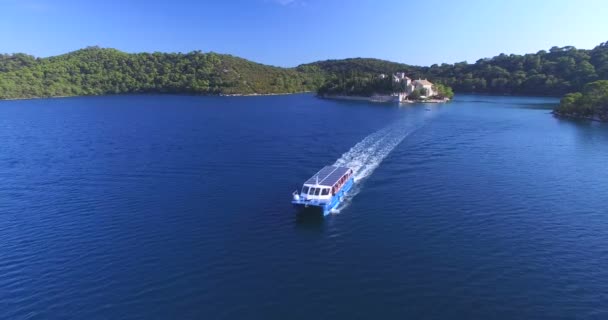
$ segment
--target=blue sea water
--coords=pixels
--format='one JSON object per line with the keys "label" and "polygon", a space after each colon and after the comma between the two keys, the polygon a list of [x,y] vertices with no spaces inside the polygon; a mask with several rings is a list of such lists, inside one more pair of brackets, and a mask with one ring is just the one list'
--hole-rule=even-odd
{"label": "blue sea water", "polygon": [[[608,124],[555,119],[549,112],[557,100],[546,98],[459,96],[451,104],[398,106],[316,99],[312,94],[268,97],[114,96],[10,101],[0,101],[0,319],[536,319],[608,319]],[[344,205],[327,217],[296,214],[289,204],[291,192],[320,168],[335,163],[354,167],[358,185]]]}

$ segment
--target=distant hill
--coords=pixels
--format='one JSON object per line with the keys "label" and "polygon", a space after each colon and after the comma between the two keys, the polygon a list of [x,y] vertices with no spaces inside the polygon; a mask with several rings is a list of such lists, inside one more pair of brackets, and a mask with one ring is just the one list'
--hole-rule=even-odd
{"label": "distant hill", "polygon": [[391,74],[400,71],[411,72],[416,71],[417,67],[410,66],[406,64],[398,63],[384,60],[369,58],[351,58],[347,59],[318,61],[308,64],[303,64],[298,67],[299,70],[304,70],[308,67],[315,67],[329,74],[349,74],[353,72],[362,73],[367,73],[376,75],[382,73]]}
{"label": "distant hill", "polygon": [[561,95],[571,92],[581,91],[585,84],[597,80],[608,79],[608,41],[591,50],[579,49],[572,47],[554,47],[549,50],[526,55],[502,54],[492,58],[481,59],[471,64],[465,62],[422,67],[375,59],[361,58],[320,61],[289,68],[274,67],[223,54],[195,52],[185,53],[126,53],[113,49],[91,47],[58,56],[46,58],[37,58],[24,54],[0,55],[0,99],[15,98],[135,93],[243,94],[289,93],[318,90],[325,82],[403,71],[413,78],[427,78],[432,81],[450,86],[458,93],[526,94],[531,95]]}
{"label": "distant hill", "polygon": [[90,47],[63,55],[47,58],[36,58],[24,54],[0,55],[0,98],[18,98],[131,93],[173,93],[218,94],[288,93],[314,90],[322,84],[324,78],[312,72],[303,72],[293,68],[282,68],[264,65],[229,55],[195,52],[185,53],[145,53],[129,54],[113,49]]}
{"label": "distant hill", "polygon": [[358,78],[364,79],[380,73],[390,74],[399,71],[404,71],[412,78],[427,78],[432,81],[450,86],[457,92],[466,93],[514,94],[523,95],[562,95],[569,92],[580,91],[584,85],[595,80],[608,79],[608,42],[599,45],[591,50],[579,49],[569,46],[560,48],[555,46],[548,51],[543,50],[533,54],[517,55],[512,55],[501,54],[492,58],[481,59],[471,64],[464,62],[452,64],[433,65],[429,67],[414,66],[375,59],[351,59],[322,61],[304,65],[317,67],[325,73],[327,77],[332,77],[344,82],[351,82]]}

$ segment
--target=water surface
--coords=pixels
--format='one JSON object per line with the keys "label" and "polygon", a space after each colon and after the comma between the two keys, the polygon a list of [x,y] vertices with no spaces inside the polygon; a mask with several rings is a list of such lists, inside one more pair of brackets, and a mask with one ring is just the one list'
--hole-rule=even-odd
{"label": "water surface", "polygon": [[[311,95],[263,97],[111,96],[0,102],[0,319],[313,319],[367,319],[371,318],[452,319],[608,318],[608,169],[608,125],[555,119],[549,112],[555,99],[476,96],[461,96],[447,105],[409,105],[404,107],[316,99]],[[346,204],[327,218],[296,215],[289,203],[291,192],[322,166],[335,163],[356,167],[359,184]]]}

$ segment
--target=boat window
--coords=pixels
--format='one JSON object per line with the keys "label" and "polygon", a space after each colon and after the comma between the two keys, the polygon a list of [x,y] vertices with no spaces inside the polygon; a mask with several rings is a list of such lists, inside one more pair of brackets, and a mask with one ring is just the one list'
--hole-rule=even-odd
{"label": "boat window", "polygon": [[316,197],[317,196],[320,194],[321,188],[316,188],[315,193]]}
{"label": "boat window", "polygon": [[316,188],[310,188],[309,196],[310,195],[314,195]]}
{"label": "boat window", "polygon": [[308,186],[304,186],[302,190],[302,194],[308,194],[309,190],[309,187]]}
{"label": "boat window", "polygon": [[329,194],[329,188],[324,188],[322,191],[322,195],[325,196]]}

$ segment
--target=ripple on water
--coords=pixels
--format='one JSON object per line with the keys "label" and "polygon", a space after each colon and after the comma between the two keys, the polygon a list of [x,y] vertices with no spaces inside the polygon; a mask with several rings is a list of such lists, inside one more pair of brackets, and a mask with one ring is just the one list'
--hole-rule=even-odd
{"label": "ripple on water", "polygon": [[[486,97],[475,103],[468,97],[427,111],[421,106],[394,108],[322,100],[302,94],[298,96],[227,99],[215,97],[143,96],[105,97],[3,102],[0,111],[0,296],[0,319],[118,318],[122,319],[179,318],[247,318],[253,314],[269,318],[542,318],[607,318],[608,217],[604,214],[608,173],[603,167],[608,133],[603,127],[579,125],[554,119],[512,97]],[[320,167],[334,163],[356,167],[360,183],[342,210],[326,218],[296,215],[289,204],[290,192]],[[331,143],[318,131],[331,127]]]}

